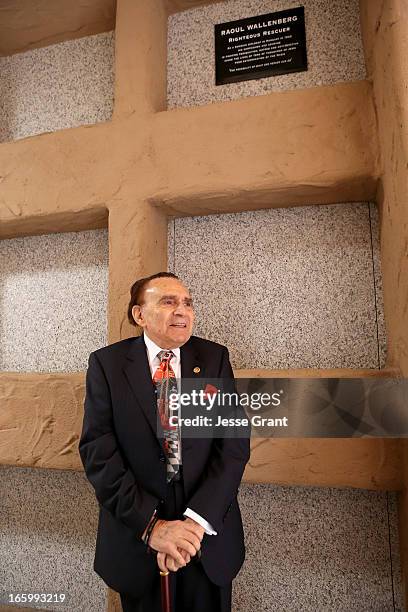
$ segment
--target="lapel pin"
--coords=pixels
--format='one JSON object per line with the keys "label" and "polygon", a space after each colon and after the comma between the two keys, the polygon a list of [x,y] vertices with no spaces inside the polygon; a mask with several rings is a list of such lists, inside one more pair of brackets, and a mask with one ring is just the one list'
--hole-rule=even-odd
{"label": "lapel pin", "polygon": [[200,367],[197,366],[193,368],[193,372],[196,374],[198,374],[200,371]]}

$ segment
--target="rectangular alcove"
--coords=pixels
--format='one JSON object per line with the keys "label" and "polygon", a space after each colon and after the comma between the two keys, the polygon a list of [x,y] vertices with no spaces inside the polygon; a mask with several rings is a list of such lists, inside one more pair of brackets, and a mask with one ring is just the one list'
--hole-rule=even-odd
{"label": "rectangular alcove", "polygon": [[0,259],[1,263],[0,282],[0,370],[19,372],[81,372],[86,369],[89,353],[107,343],[108,242],[108,236],[106,228],[79,232],[57,233],[22,237],[0,241]]}
{"label": "rectangular alcove", "polygon": [[334,368],[383,368],[386,360],[386,335],[384,321],[379,243],[378,213],[376,205],[367,203],[340,203],[331,205],[293,207],[216,215],[177,218],[169,222],[169,269],[179,275],[192,290],[197,310],[196,334],[227,345],[235,368],[255,368],[278,369],[309,368],[327,369]]}
{"label": "rectangular alcove", "polygon": [[[112,117],[114,86],[114,31],[108,31],[23,51],[0,57],[0,90],[1,94],[0,117],[0,142],[12,141],[36,135],[69,128],[109,121]],[[40,24],[45,29],[48,16],[44,15]]]}
{"label": "rectangular alcove", "polygon": [[[339,0],[334,4],[328,0],[306,0],[300,3],[296,0],[274,0],[258,1],[229,0],[214,3],[171,14],[168,19],[167,101],[169,109],[194,106],[266,94],[271,92],[307,88],[350,81],[365,80],[366,70],[360,29],[359,0]],[[299,6],[305,6],[305,13],[308,71],[215,86],[214,25],[257,15],[261,15]]]}
{"label": "rectangular alcove", "polygon": [[233,586],[233,611],[240,612],[299,610],[306,612],[315,612],[320,610],[362,612],[404,610],[398,536],[397,500],[395,492],[377,492],[357,489],[275,486],[271,484],[244,484],[240,486],[239,500],[245,528],[246,561]]}
{"label": "rectangular alcove", "polygon": [[[44,384],[38,379],[35,401],[23,400],[25,384],[23,375],[18,386],[10,386],[7,409],[15,406],[15,412],[10,415],[10,424],[16,428],[23,422],[30,423],[22,446],[32,450],[31,462],[34,466],[39,458],[45,459],[50,438],[60,440],[61,450],[55,454],[63,456],[77,448],[75,434],[78,426],[77,403],[67,378],[49,376],[47,389],[46,374],[76,372],[82,376],[87,367],[89,352],[107,344],[108,244],[108,233],[105,228],[84,231],[36,235],[0,240],[0,370],[25,374],[44,373]],[[29,586],[35,592],[65,594],[64,604],[40,602],[35,606],[49,610],[68,609],[77,612],[84,610],[97,612],[106,606],[107,587],[92,569],[99,507],[92,488],[82,471],[23,468],[4,464],[0,469],[0,514],[2,518],[0,530],[0,605],[11,603],[7,593],[21,593],[29,591]],[[14,461],[19,463],[21,449],[17,443],[14,447]],[[49,407],[50,414],[37,411],[39,398],[42,406]],[[2,412],[2,430],[7,416]],[[2,446],[3,459],[7,452]],[[82,405],[79,416],[82,421]]]}
{"label": "rectangular alcove", "polygon": [[[106,608],[107,587],[102,580],[93,570],[93,561],[99,508],[92,489],[83,473],[63,470],[45,470],[0,466],[0,517],[0,553],[2,561],[0,565],[0,611],[7,603],[11,604],[9,593],[52,593],[52,602],[20,603],[5,610],[32,609],[78,612],[99,612]],[[59,599],[61,595],[65,596],[63,603],[56,603],[55,599]]]}

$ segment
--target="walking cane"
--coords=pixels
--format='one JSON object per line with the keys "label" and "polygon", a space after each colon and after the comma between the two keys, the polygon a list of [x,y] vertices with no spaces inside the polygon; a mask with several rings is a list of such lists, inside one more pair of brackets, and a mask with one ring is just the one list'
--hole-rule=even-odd
{"label": "walking cane", "polygon": [[171,608],[170,589],[170,571],[165,571],[167,572],[160,571],[161,592],[162,612],[172,612]]}
{"label": "walking cane", "polygon": [[[160,570],[161,595],[162,608],[162,612],[172,612],[171,600],[170,593],[170,573],[168,570],[164,572]],[[198,550],[196,559],[199,560],[201,557],[201,550]]]}

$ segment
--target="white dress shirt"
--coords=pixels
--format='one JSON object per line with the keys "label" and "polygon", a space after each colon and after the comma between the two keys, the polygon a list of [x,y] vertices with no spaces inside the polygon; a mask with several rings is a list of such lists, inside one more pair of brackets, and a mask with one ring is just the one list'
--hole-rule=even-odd
{"label": "white dress shirt", "polygon": [[[152,378],[160,362],[158,355],[162,350],[170,350],[168,349],[162,349],[149,338],[144,331],[143,336],[147,351],[148,359]],[[217,535],[217,533],[208,521],[188,507],[183,514],[185,516],[190,518],[199,524],[204,528],[206,534],[211,535]],[[170,361],[177,380],[180,380],[181,376],[181,363],[180,348],[169,349],[175,354]],[[180,457],[182,457],[182,450],[180,447]]]}

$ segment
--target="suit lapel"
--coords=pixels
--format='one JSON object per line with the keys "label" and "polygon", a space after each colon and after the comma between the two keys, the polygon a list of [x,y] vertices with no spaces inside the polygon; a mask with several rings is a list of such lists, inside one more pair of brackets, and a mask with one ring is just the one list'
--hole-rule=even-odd
{"label": "suit lapel", "polygon": [[[126,356],[126,361],[123,370],[135,397],[151,428],[158,442],[164,451],[163,438],[163,431],[160,424],[160,420],[157,419],[157,404],[155,392],[155,387],[153,382],[149,365],[146,346],[142,336],[135,337]],[[202,378],[204,371],[204,364],[198,352],[195,348],[192,339],[180,348],[181,366],[181,377],[191,379]],[[184,448],[191,447],[192,441],[187,438],[183,443]]]}
{"label": "suit lapel", "polygon": [[160,422],[157,418],[157,404],[155,392],[155,387],[152,378],[147,355],[146,346],[142,335],[134,339],[126,356],[126,362],[123,369],[125,375],[141,409],[149,423],[156,438],[163,449],[163,432],[161,428]]}
{"label": "suit lapel", "polygon": [[181,366],[181,378],[201,378],[203,374],[203,369],[204,365],[202,361],[198,352],[194,346],[193,340],[190,337],[190,340],[180,348]]}
{"label": "suit lapel", "polygon": [[[205,365],[199,353],[195,348],[193,340],[191,339],[184,345],[180,348],[181,366],[181,392],[183,392],[183,379],[201,379],[203,375]],[[182,447],[182,452],[191,451],[194,445],[194,439],[183,436],[183,425],[181,425]],[[192,386],[190,382],[187,386],[188,391],[192,391]]]}

